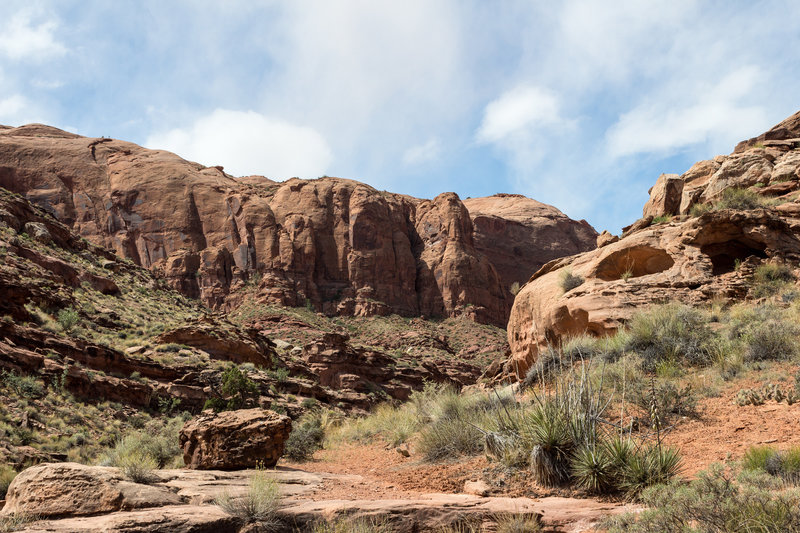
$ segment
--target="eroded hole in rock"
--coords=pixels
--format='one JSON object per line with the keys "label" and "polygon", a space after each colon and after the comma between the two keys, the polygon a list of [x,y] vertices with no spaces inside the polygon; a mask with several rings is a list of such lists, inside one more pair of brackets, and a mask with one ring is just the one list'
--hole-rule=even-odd
{"label": "eroded hole in rock", "polygon": [[613,252],[600,262],[595,271],[595,277],[605,281],[610,281],[630,277],[637,277],[657,273],[667,270],[673,266],[674,261],[668,253],[662,249],[645,245],[641,245]]}
{"label": "eroded hole in rock", "polygon": [[736,240],[726,242],[709,244],[701,247],[701,252],[710,257],[712,264],[712,274],[719,275],[735,270],[737,260],[741,262],[745,261],[749,256],[755,256],[763,259],[767,257],[762,244],[753,242],[748,243]]}

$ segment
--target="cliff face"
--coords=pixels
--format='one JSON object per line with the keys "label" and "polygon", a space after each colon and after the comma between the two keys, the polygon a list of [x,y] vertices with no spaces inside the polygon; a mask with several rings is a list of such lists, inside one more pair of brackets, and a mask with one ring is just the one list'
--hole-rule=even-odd
{"label": "cliff face", "polygon": [[[614,332],[638,310],[657,301],[675,300],[688,303],[699,303],[716,298],[740,299],[746,297],[755,268],[763,261],[800,261],[800,125],[799,112],[760,136],[740,143],[732,154],[697,163],[682,175],[661,175],[652,188],[641,219],[626,229],[619,240],[609,238],[596,250],[550,262],[533,275],[517,296],[509,319],[508,332],[512,354],[509,369],[522,378],[543,347],[582,333],[601,335]],[[581,277],[584,283],[567,291],[562,288],[561,279],[566,271]],[[733,190],[748,201],[719,202],[730,197]]]}
{"label": "cliff face", "polygon": [[515,282],[522,286],[529,277],[546,263],[554,259],[595,249],[598,232],[584,220],[578,221],[571,219],[554,207],[517,194],[497,194],[490,197],[467,199],[463,201],[470,213],[475,231],[475,247],[487,256],[500,277],[505,287],[511,287]]}
{"label": "cliff face", "polygon": [[[88,240],[107,247],[141,265],[162,272],[173,287],[218,309],[238,304],[236,289],[247,283],[258,284],[260,301],[290,305],[309,305],[327,313],[366,315],[397,313],[404,315],[453,316],[464,314],[482,322],[505,325],[512,300],[507,280],[527,277],[536,267],[523,260],[515,268],[498,260],[512,244],[499,242],[493,249],[480,228],[476,233],[469,211],[456,195],[449,192],[429,201],[378,191],[367,185],[346,179],[290,180],[279,184],[263,177],[234,178],[218,167],[205,167],[164,151],[150,150],[123,141],[86,138],[39,124],[14,128],[0,127],[0,186],[27,196]],[[548,241],[543,247],[558,250],[560,246]]]}

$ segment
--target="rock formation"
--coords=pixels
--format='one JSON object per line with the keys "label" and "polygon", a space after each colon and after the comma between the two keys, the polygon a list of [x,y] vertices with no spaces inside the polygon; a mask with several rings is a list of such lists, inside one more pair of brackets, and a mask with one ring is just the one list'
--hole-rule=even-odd
{"label": "rock formation", "polygon": [[[698,163],[681,176],[662,174],[650,191],[650,198],[643,210],[643,218],[626,228],[620,241],[604,232],[596,250],[550,262],[532,276],[515,300],[508,326],[509,341],[512,353],[507,369],[522,378],[542,347],[581,333],[601,335],[613,332],[642,307],[656,302],[674,299],[690,303],[699,303],[717,297],[740,298],[745,296],[755,267],[762,261],[800,261],[800,204],[797,192],[800,188],[800,112],[760,136],[739,144],[734,153]],[[723,209],[719,201],[732,189],[746,189],[756,202],[747,209]],[[567,271],[583,280],[580,285],[565,291],[561,281]]]}
{"label": "rock formation", "polygon": [[594,249],[598,233],[584,220],[578,221],[572,220],[554,207],[517,194],[497,194],[489,197],[479,198],[469,198],[462,201],[469,211],[475,232],[475,247],[488,257],[506,288],[511,287],[515,283],[521,285],[544,264],[554,259],[587,251]]}
{"label": "rock formation", "polygon": [[262,467],[273,467],[281,456],[292,426],[290,418],[271,411],[256,408],[226,411],[213,415],[204,415],[186,422],[180,432],[180,441],[186,466],[193,469],[208,470],[227,470]]}
{"label": "rock formation", "polygon": [[554,209],[516,197],[472,200],[473,217],[455,194],[449,193],[428,201],[382,192],[355,181],[327,177],[309,181],[294,179],[279,183],[257,176],[235,179],[218,167],[205,167],[169,153],[106,138],[90,139],[39,124],[16,128],[0,127],[0,186],[25,195],[86,238],[142,265],[162,272],[173,287],[216,308],[234,307],[240,300],[235,291],[246,283],[256,285],[262,301],[297,306],[310,305],[329,314],[369,315],[395,313],[404,315],[453,316],[466,314],[484,322],[505,325],[512,299],[508,290],[509,280],[525,279],[543,261],[590,247],[595,235],[588,225],[572,222]]}

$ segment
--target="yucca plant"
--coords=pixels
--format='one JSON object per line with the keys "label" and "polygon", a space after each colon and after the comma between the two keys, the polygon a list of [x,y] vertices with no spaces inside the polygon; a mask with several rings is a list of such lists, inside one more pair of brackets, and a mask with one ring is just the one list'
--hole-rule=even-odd
{"label": "yucca plant", "polygon": [[565,482],[569,477],[569,465],[570,453],[574,447],[565,414],[553,400],[545,400],[533,409],[529,417],[529,423],[526,429],[528,437],[533,444],[530,459],[530,466],[537,481],[545,486],[556,486]]}
{"label": "yucca plant", "polygon": [[601,445],[595,446],[582,446],[574,453],[571,463],[572,475],[577,485],[595,493],[604,493],[614,488],[614,464],[605,447]]}
{"label": "yucca plant", "polygon": [[493,517],[496,527],[495,531],[498,533],[540,533],[542,529],[538,515],[533,513],[503,513]]}
{"label": "yucca plant", "polygon": [[624,477],[619,487],[631,497],[636,497],[646,488],[654,485],[666,483],[680,471],[680,455],[675,448],[656,446],[639,448],[630,458],[624,469]]}

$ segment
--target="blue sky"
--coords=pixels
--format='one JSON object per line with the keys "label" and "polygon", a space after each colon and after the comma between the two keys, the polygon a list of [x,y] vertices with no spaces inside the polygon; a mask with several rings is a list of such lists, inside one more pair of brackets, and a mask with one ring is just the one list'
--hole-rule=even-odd
{"label": "blue sky", "polygon": [[683,173],[693,162],[731,151],[737,141],[756,135],[800,109],[800,2],[599,1],[567,0],[563,2],[450,0],[186,1],[4,0],[0,5],[0,124],[47,123],[88,136],[108,136],[168,150],[207,165],[221,164],[233,175],[262,174],[274,179],[331,175],[361,180],[379,188],[426,198],[451,189],[464,197],[515,191],[554,205],[574,218],[585,218],[597,228],[616,232],[639,217],[649,188],[661,172]]}

